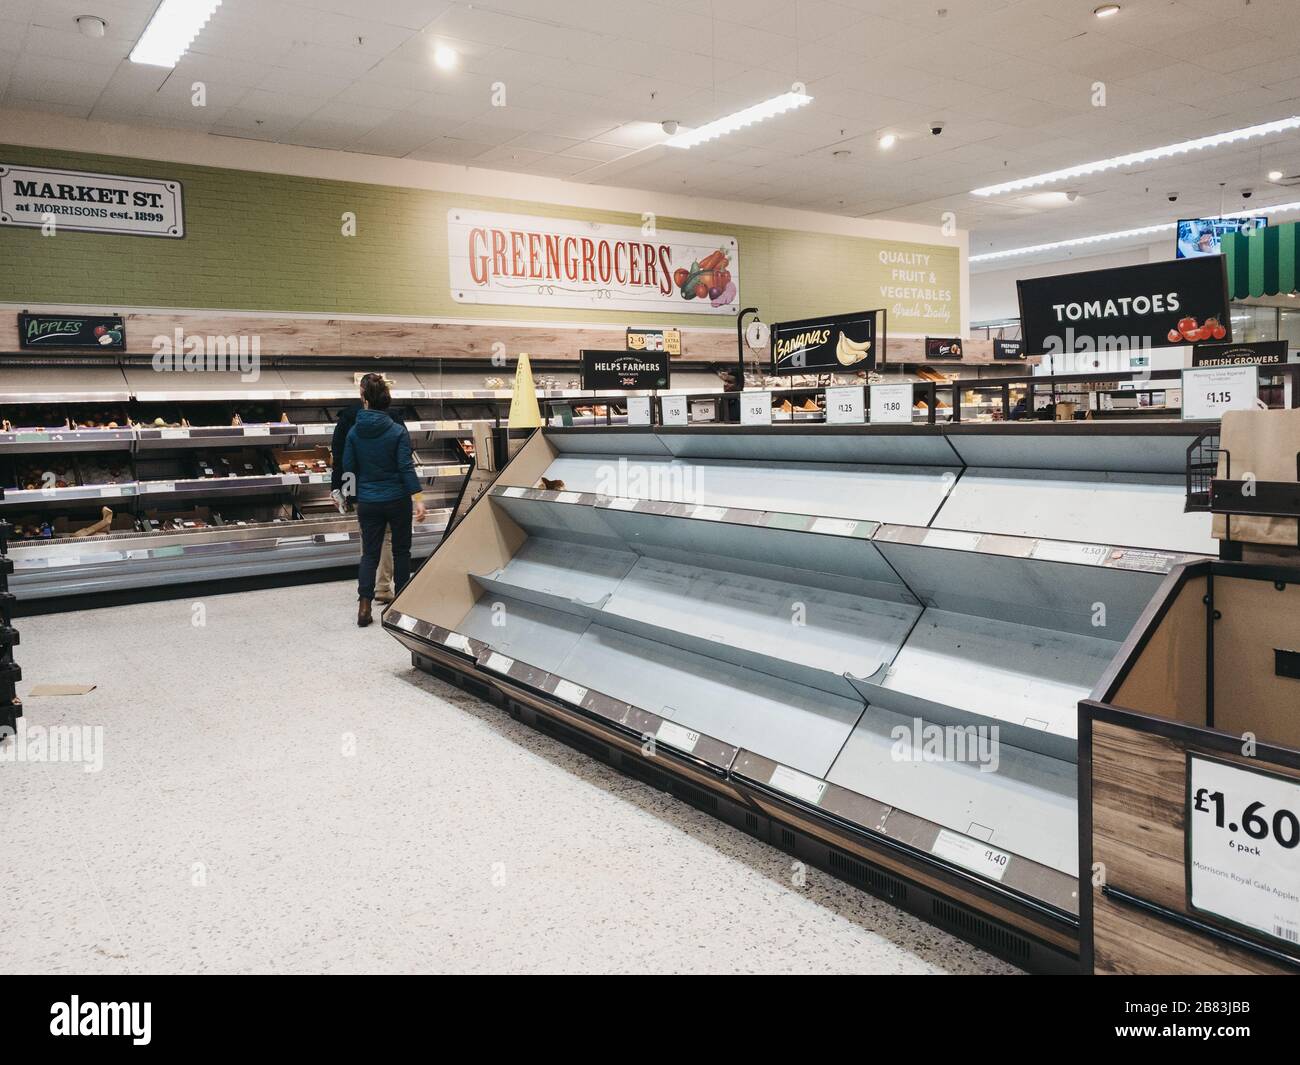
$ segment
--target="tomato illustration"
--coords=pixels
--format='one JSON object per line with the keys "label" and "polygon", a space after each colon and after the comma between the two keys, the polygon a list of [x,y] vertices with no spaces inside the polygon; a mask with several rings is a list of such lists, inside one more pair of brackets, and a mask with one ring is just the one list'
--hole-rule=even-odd
{"label": "tomato illustration", "polygon": [[1178,330],[1185,339],[1192,340],[1190,334],[1199,329],[1199,324],[1196,318],[1190,317],[1183,317],[1177,324]]}
{"label": "tomato illustration", "polygon": [[1172,343],[1178,343],[1182,338],[1182,334],[1176,329],[1170,329],[1167,334],[1167,340]]}
{"label": "tomato illustration", "polygon": [[689,271],[684,268],[678,268],[674,273],[673,277],[676,287],[680,289],[683,287],[689,275]]}

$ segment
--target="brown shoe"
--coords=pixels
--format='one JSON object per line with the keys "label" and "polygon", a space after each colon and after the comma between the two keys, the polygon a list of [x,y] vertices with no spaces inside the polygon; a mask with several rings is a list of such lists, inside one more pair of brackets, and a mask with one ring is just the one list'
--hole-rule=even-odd
{"label": "brown shoe", "polygon": [[375,595],[374,602],[378,603],[382,605],[387,605],[392,603],[395,597],[394,593],[390,590],[384,590],[382,591],[377,591]]}
{"label": "brown shoe", "polygon": [[368,627],[372,622],[372,609],[371,600],[363,599],[358,599],[358,606],[357,623],[358,627]]}

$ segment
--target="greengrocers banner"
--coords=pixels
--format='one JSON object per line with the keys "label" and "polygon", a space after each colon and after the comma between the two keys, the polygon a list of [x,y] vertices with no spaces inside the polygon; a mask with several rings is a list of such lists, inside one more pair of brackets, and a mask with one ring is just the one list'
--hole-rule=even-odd
{"label": "greengrocers banner", "polygon": [[453,209],[448,212],[449,262],[452,299],[462,303],[734,315],[739,307],[739,269],[737,243],[734,237],[511,214]]}
{"label": "greengrocers banner", "polygon": [[58,169],[0,164],[0,224],[24,227],[41,227],[52,223],[55,233],[59,230],[180,238],[184,236],[182,187],[179,181],[138,178]]}

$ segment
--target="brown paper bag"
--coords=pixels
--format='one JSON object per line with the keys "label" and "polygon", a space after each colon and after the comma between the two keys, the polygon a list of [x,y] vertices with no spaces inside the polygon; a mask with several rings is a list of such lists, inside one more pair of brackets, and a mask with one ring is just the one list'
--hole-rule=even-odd
{"label": "brown paper bag", "polygon": [[[1283,410],[1229,411],[1222,416],[1220,447],[1226,452],[1220,456],[1217,476],[1221,479],[1244,480],[1249,473],[1258,481],[1280,481],[1295,482],[1297,478],[1296,457],[1300,449],[1300,409]],[[1231,515],[1231,540],[1252,543],[1297,546],[1297,519]],[[1213,535],[1220,540],[1227,538],[1229,516],[1215,515],[1213,521]]]}

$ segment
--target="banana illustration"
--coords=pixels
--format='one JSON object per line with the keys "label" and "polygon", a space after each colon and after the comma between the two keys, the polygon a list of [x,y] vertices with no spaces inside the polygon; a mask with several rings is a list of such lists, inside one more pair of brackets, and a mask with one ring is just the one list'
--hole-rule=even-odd
{"label": "banana illustration", "polygon": [[863,341],[853,341],[846,335],[841,333],[837,341],[836,352],[837,361],[842,365],[847,366],[852,365],[860,361],[869,354],[872,344],[871,340]]}

